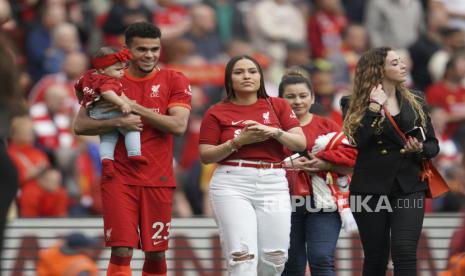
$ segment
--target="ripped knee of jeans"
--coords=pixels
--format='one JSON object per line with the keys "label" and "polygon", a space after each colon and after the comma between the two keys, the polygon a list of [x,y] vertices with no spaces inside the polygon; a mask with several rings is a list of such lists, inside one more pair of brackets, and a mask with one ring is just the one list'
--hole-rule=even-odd
{"label": "ripped knee of jeans", "polygon": [[234,251],[230,253],[230,264],[232,265],[236,265],[242,263],[253,261],[255,257],[255,255],[250,252],[247,246],[243,245],[240,251]]}
{"label": "ripped knee of jeans", "polygon": [[269,250],[263,252],[262,261],[266,264],[273,267],[278,271],[282,271],[287,260],[288,256],[287,257],[287,252],[282,250]]}

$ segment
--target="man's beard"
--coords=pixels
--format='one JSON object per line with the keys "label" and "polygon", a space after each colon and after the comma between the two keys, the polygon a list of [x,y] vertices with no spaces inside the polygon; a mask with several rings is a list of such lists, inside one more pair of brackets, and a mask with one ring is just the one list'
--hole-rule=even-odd
{"label": "man's beard", "polygon": [[138,66],[138,69],[142,72],[148,74],[150,73],[155,69],[156,65],[155,65],[149,70],[143,69],[142,67]]}

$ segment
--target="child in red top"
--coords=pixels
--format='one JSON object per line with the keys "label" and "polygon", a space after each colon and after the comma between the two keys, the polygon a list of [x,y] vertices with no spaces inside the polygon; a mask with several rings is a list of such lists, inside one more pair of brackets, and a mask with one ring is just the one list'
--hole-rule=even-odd
{"label": "child in red top", "polygon": [[62,175],[57,169],[51,168],[46,168],[38,178],[36,183],[31,184],[23,188],[18,198],[18,202],[20,214],[21,217],[62,217],[66,216],[68,212],[69,198],[68,194],[61,184],[62,184]]}
{"label": "child in red top", "polygon": [[[120,52],[108,47],[102,47],[96,54],[92,62],[95,69],[89,70],[79,79],[75,86],[77,96],[81,105],[86,108],[91,118],[96,119],[108,119],[118,117],[131,112],[130,104],[121,97],[123,90],[122,84],[119,79],[123,76],[123,71],[126,66],[126,62],[130,59],[129,51],[125,49]],[[140,132],[136,131],[128,131],[120,128],[117,130],[100,135],[101,144],[99,149],[102,162],[103,170],[109,177],[113,176],[114,169],[113,164],[115,147],[118,140],[119,132],[125,136],[125,144],[129,160],[147,164],[147,159],[141,153]],[[109,102],[119,107],[120,111],[109,111],[105,101]]]}

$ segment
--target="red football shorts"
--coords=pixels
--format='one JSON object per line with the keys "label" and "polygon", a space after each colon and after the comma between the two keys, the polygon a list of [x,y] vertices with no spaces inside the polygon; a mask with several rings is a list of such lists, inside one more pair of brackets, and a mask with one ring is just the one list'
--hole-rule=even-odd
{"label": "red football shorts", "polygon": [[110,180],[104,180],[102,183],[102,196],[105,245],[109,247],[119,246],[139,248],[146,252],[151,251],[166,251],[168,248],[168,240],[171,223],[172,203],[174,188],[164,187],[154,187],[130,185],[126,185]]}

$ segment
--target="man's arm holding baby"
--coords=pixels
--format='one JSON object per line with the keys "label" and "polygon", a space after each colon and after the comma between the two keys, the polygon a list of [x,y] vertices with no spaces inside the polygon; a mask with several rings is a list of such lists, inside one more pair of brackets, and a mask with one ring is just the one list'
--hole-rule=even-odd
{"label": "man's arm holding baby", "polygon": [[131,112],[131,108],[129,102],[124,99],[116,94],[117,93],[112,90],[109,90],[102,92],[101,95],[105,100],[114,104],[119,107],[119,109],[123,112],[121,113],[127,114]]}
{"label": "man's arm holding baby", "polygon": [[117,118],[99,120],[93,119],[89,117],[85,108],[81,107],[74,121],[74,130],[75,134],[80,135],[98,135],[106,133],[116,128],[123,128],[132,131],[142,131],[143,124],[140,116],[131,113]]}

